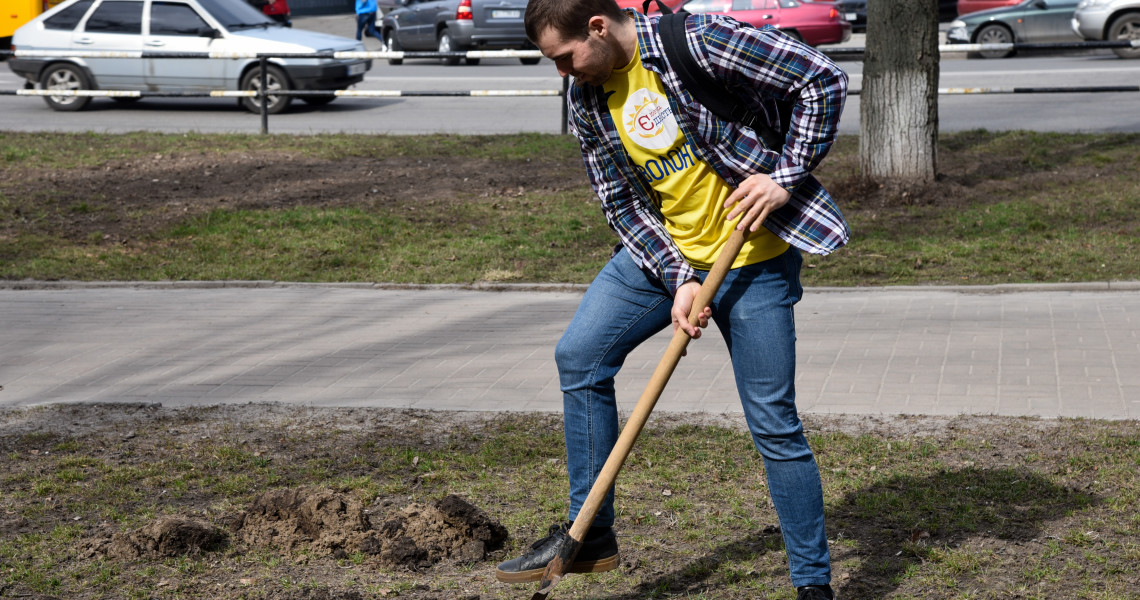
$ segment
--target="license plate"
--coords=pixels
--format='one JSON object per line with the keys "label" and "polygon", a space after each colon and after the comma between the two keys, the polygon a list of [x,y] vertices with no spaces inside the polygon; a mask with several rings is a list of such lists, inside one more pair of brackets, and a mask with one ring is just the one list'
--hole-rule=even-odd
{"label": "license plate", "polygon": [[857,18],[857,13],[851,12],[847,13],[846,14],[846,19],[849,21],[855,21]]}
{"label": "license plate", "polygon": [[521,10],[500,10],[491,10],[491,17],[495,19],[516,19],[521,17]]}
{"label": "license plate", "polygon": [[349,76],[353,76],[358,75],[365,73],[366,69],[365,63],[358,63],[356,64],[349,65],[347,71]]}

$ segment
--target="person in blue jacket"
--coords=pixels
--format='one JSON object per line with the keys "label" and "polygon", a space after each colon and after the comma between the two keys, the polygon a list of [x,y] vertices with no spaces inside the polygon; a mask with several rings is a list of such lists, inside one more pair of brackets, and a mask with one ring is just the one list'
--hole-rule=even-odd
{"label": "person in blue jacket", "polygon": [[362,40],[362,33],[367,29],[367,33],[377,39],[382,41],[382,37],[376,27],[376,14],[378,9],[377,0],[356,0],[355,5],[355,10],[357,19],[357,23],[355,39],[359,41]]}

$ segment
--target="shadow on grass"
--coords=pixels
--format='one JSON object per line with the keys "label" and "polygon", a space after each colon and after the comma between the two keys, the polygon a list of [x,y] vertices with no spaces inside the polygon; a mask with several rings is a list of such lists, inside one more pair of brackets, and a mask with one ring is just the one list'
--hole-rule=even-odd
{"label": "shadow on grass", "polygon": [[855,598],[878,598],[896,589],[898,578],[912,566],[924,563],[932,547],[955,548],[974,536],[1021,543],[1039,537],[1048,523],[1099,503],[1099,499],[1079,490],[1058,485],[1039,474],[1014,468],[971,468],[944,471],[924,476],[896,476],[848,495],[843,502],[828,514],[830,533],[833,537],[840,531],[856,540],[861,566],[852,572],[842,591],[844,596]]}
{"label": "shadow on grass", "polygon": [[[1099,503],[1099,499],[1078,490],[1060,486],[1037,474],[1012,468],[968,468],[918,476],[895,476],[847,495],[839,504],[828,508],[829,537],[841,536],[857,541],[853,551],[860,564],[837,589],[841,597],[867,599],[884,597],[898,587],[899,578],[913,566],[924,563],[932,547],[955,548],[971,537],[981,536],[1015,542],[1037,538],[1048,523]],[[613,600],[631,600],[703,589],[728,584],[718,572],[718,564],[727,561],[747,561],[770,551],[784,553],[780,532],[773,527],[717,547],[703,556],[683,564],[620,595],[608,596]]]}

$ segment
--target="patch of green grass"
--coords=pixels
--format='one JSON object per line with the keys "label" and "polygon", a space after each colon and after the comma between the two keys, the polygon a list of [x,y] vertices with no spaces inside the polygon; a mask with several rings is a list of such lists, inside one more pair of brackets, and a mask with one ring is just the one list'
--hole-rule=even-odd
{"label": "patch of green grass", "polygon": [[[510,282],[588,282],[607,259],[615,241],[583,177],[579,188],[450,198],[445,202],[350,202],[337,206],[195,211],[170,225],[124,241],[93,227],[77,239],[68,221],[118,213],[115,199],[96,192],[82,198],[3,197],[0,209],[0,279],[197,280],[258,279],[297,281],[431,283]],[[929,196],[880,207],[849,184],[858,179],[856,138],[843,137],[815,174],[834,192],[852,227],[851,243],[829,257],[807,256],[803,281],[809,285],[973,284],[1126,280],[1140,279],[1140,185],[1133,174],[1140,165],[1140,136],[976,131],[941,135],[939,156],[942,179]],[[9,134],[0,141],[0,152],[14,181],[30,181],[44,168],[63,173],[132,161],[162,162],[172,156],[205,155],[224,161],[227,156],[260,153],[275,161],[328,161],[331,171],[345,157],[373,157],[380,172],[388,160],[415,160],[444,165],[459,159],[490,160],[524,172],[534,156],[574,165],[581,160],[572,137],[533,134],[502,136],[277,136],[128,134]],[[133,207],[119,218],[142,223],[156,215],[154,207]]]}

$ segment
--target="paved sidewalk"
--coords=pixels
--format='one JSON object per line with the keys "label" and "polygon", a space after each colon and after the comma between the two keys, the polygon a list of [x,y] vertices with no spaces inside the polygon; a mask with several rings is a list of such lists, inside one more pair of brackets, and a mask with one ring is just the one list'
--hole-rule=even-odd
{"label": "paved sidewalk", "polygon": [[[561,407],[552,349],[579,301],[581,291],[482,291],[458,288],[388,289],[354,286],[248,284],[38,285],[30,290],[8,281],[0,290],[0,407],[62,402],[159,402],[166,406],[258,402],[275,402],[321,406],[358,406],[499,411],[559,411]],[[799,407],[806,413],[954,415],[959,413],[1121,419],[1140,419],[1140,283],[1062,287],[809,289],[797,309]],[[714,330],[691,345],[657,407],[660,411],[740,412],[724,344]],[[624,411],[630,411],[668,343],[663,333],[632,354],[618,381]]]}

